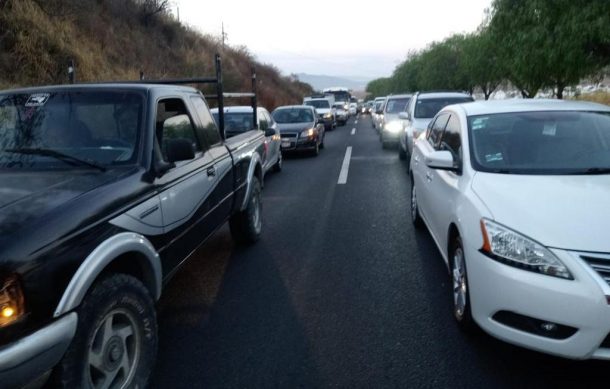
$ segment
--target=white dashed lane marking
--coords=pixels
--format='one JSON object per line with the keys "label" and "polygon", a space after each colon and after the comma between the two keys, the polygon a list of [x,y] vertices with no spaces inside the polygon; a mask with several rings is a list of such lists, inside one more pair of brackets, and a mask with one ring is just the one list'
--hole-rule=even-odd
{"label": "white dashed lane marking", "polygon": [[346,184],[347,182],[349,167],[351,156],[352,150],[352,146],[348,146],[346,150],[345,156],[342,165],[340,173],[338,180],[338,184]]}

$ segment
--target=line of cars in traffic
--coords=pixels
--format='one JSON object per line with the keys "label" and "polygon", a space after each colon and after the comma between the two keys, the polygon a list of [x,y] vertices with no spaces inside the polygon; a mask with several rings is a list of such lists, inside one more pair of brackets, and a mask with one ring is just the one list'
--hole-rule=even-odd
{"label": "line of cars in traffic", "polygon": [[[475,102],[469,95],[455,92],[430,92],[386,97],[378,100],[373,120],[383,142],[396,144],[401,158],[409,157],[411,219],[416,228],[427,227],[449,270],[452,289],[453,314],[460,328],[468,331],[478,328],[506,342],[542,352],[573,359],[610,359],[610,107],[594,103],[558,100],[514,100]],[[398,114],[394,108],[399,104],[402,109]]]}
{"label": "line of cars in traffic", "polygon": [[[350,117],[343,101],[336,103],[328,97],[306,97],[302,105],[279,106],[271,114],[263,107],[257,107],[257,118],[258,128],[265,133],[265,149],[263,165],[265,172],[272,170],[278,172],[282,170],[283,154],[294,152],[307,152],[316,157],[325,146],[324,140],[327,132],[345,124]],[[251,131],[253,127],[253,108],[249,106],[232,106],[224,108],[224,121],[227,138]],[[213,108],[211,111],[218,124],[218,108]]]}

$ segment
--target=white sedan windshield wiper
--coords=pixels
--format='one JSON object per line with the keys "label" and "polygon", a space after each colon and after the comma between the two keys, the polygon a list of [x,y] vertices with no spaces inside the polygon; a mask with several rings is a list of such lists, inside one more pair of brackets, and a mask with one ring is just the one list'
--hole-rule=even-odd
{"label": "white sedan windshield wiper", "polygon": [[55,150],[42,148],[16,148],[14,149],[6,149],[1,151],[19,154],[30,155],[36,155],[55,158],[62,161],[72,165],[88,166],[99,170],[104,172],[108,169],[95,161],[88,159],[83,159],[72,156]]}

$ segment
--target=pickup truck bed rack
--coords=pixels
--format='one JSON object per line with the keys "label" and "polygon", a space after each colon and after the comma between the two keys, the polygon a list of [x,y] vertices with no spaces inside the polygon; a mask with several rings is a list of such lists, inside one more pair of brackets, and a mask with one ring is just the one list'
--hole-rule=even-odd
{"label": "pickup truck bed rack", "polygon": [[[166,79],[145,79],[144,72],[140,71],[140,80],[136,81],[120,81],[120,83],[133,83],[154,84],[177,85],[208,84],[216,84],[216,94],[203,96],[209,100],[217,100],[218,108],[218,120],[219,130],[224,140],[226,137],[224,123],[224,98],[250,98],[253,111],[253,129],[258,128],[257,111],[257,96],[256,73],[254,66],[251,69],[252,91],[248,93],[230,92],[223,92],[222,60],[219,54],[215,54],[215,77],[186,78]],[[75,66],[73,61],[70,61],[68,69],[69,83],[75,83]],[[117,83],[117,81],[111,81],[110,83]]]}

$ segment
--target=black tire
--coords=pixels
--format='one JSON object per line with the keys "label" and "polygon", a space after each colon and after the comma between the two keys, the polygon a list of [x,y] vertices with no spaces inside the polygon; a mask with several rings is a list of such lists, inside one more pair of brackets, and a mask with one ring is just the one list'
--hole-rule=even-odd
{"label": "black tire", "polygon": [[419,213],[415,188],[413,180],[411,180],[411,205],[410,209],[411,219],[412,223],[416,229],[421,229],[424,227],[424,223]]}
{"label": "black tire", "polygon": [[232,216],[229,222],[232,236],[237,243],[243,245],[249,245],[254,243],[259,240],[262,228],[262,207],[261,186],[258,177],[254,176],[252,179],[252,190],[249,197],[246,209]]}
{"label": "black tire", "polygon": [[283,156],[281,152],[279,152],[278,160],[277,161],[273,166],[273,171],[276,172],[281,172],[283,167]]}
{"label": "black tire", "polygon": [[405,150],[404,150],[400,144],[398,146],[398,151],[400,160],[406,160],[407,156],[407,154]]}
{"label": "black tire", "polygon": [[[452,243],[450,253],[450,263],[451,273],[450,271],[452,289],[453,305],[453,314],[459,328],[463,331],[468,333],[472,333],[478,328],[472,316],[469,290],[466,264],[462,242],[460,237],[456,236]],[[456,296],[458,288],[464,294],[463,298],[464,306],[460,305]],[[463,268],[463,273],[456,268],[458,267]],[[461,262],[460,266],[455,265]]]}
{"label": "black tire", "polygon": [[320,151],[320,144],[318,143],[317,142],[314,148],[311,152],[311,155],[315,157],[317,157],[319,155]]}
{"label": "black tire", "polygon": [[[137,278],[124,274],[113,274],[101,279],[94,284],[78,309],[78,323],[75,336],[65,355],[53,372],[52,380],[54,387],[71,388],[91,388],[100,387],[101,381],[114,379],[113,384],[122,384],[116,379],[125,379],[125,387],[146,387],[155,362],[158,344],[156,315],[153,299],[144,285]],[[105,369],[95,369],[94,355],[99,355],[99,363]],[[108,368],[114,368],[116,373],[108,373]],[[126,361],[126,368],[120,365],[122,360]],[[132,333],[125,336],[126,331]]]}

